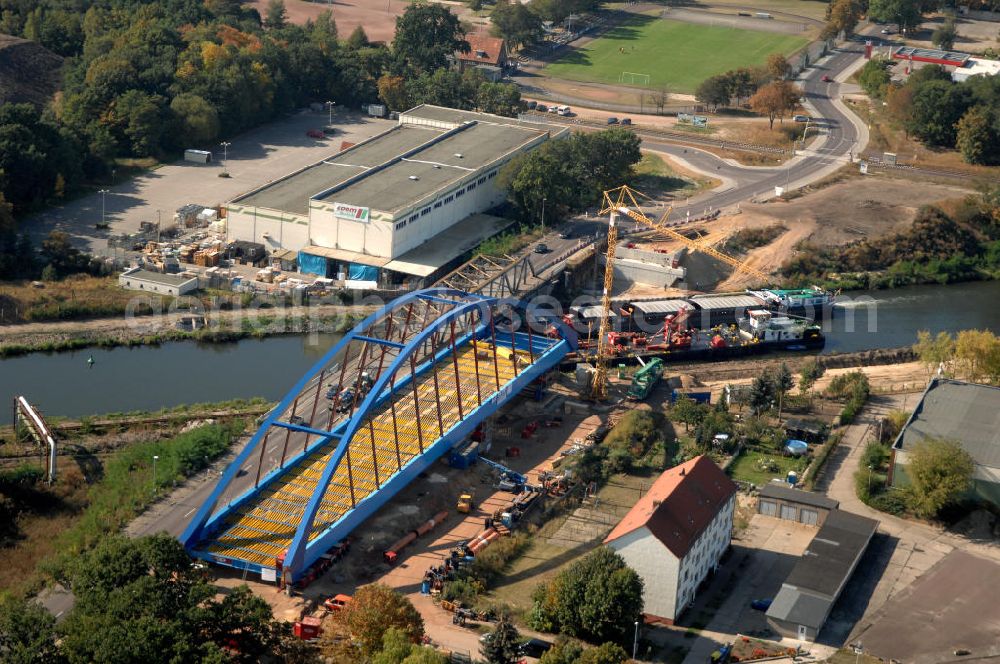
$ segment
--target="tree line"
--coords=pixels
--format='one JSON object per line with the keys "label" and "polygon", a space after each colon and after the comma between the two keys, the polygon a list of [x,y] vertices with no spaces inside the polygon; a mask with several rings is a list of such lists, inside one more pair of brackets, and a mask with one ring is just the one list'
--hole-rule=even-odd
{"label": "tree line", "polygon": [[370,43],[361,28],[342,40],[329,10],[301,26],[287,23],[282,0],[272,0],[265,17],[235,0],[111,0],[107,2],[44,0],[39,4],[6,0],[0,30],[32,38],[66,57],[63,87],[49,108],[39,110],[24,105],[0,107],[0,190],[16,215],[62,197],[82,184],[106,179],[117,158],[164,157],[187,147],[212,145],[214,141],[248,129],[314,101],[333,101],[346,107],[379,100],[379,80],[386,76],[418,82],[408,88],[405,103],[435,102],[473,109],[485,103],[491,112],[516,112],[511,89],[492,86],[479,96],[483,78],[444,71],[453,52],[469,50],[458,18],[441,5],[413,4],[398,18],[393,46]]}
{"label": "tree line", "polygon": [[796,255],[781,267],[780,273],[795,284],[806,284],[820,281],[837,287],[862,289],[892,287],[917,283],[943,283],[993,278],[1000,274],[1000,187],[994,187],[970,196],[948,212],[936,206],[925,206],[918,210],[915,220],[909,229],[875,239],[865,239],[843,246],[820,247],[807,243],[798,248]]}
{"label": "tree line", "polygon": [[[547,22],[555,24],[562,22],[571,15],[594,10],[601,5],[601,0],[534,0],[526,5],[516,0],[496,0],[490,15],[494,34],[504,38],[510,47],[515,48],[533,43],[541,39],[544,34],[543,24]],[[470,0],[470,7],[476,10],[483,8],[483,0]]]}
{"label": "tree line", "polygon": [[770,55],[765,67],[749,67],[732,70],[705,79],[697,88],[695,94],[697,100],[716,109],[720,107],[734,105],[746,105],[756,113],[768,117],[771,129],[776,118],[782,118],[797,107],[801,99],[801,90],[788,80],[792,72],[792,67],[783,54],[775,53]]}

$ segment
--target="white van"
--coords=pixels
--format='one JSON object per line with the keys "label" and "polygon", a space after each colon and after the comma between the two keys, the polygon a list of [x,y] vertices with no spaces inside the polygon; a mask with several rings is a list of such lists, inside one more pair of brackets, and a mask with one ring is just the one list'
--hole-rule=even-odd
{"label": "white van", "polygon": [[557,107],[557,111],[558,115],[562,116],[566,116],[570,115],[571,111],[570,107],[563,105]]}

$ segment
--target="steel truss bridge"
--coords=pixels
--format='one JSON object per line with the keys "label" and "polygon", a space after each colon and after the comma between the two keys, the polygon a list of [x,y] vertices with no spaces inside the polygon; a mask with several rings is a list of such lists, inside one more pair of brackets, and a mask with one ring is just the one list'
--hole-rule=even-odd
{"label": "steel truss bridge", "polygon": [[229,466],[180,539],[196,558],[295,583],[318,559],[451,448],[465,440],[479,424],[549,370],[578,345],[575,332],[558,320],[545,321],[544,326],[521,325],[524,308],[519,302],[445,288],[429,288],[397,298],[361,322],[317,362],[267,416],[240,455]]}

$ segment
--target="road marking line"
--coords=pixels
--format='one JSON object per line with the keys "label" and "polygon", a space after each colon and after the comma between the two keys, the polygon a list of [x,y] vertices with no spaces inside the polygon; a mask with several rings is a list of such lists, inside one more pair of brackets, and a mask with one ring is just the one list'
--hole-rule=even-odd
{"label": "road marking line", "polygon": [[186,517],[189,516],[191,514],[196,511],[197,508],[193,508],[182,516]]}
{"label": "road marking line", "polygon": [[59,618],[62,614],[63,616],[64,611],[59,611],[56,615],[55,613],[55,618]]}

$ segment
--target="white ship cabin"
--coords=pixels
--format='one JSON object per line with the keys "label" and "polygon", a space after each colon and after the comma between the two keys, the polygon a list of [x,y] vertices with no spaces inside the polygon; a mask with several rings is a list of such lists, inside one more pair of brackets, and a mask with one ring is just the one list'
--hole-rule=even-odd
{"label": "white ship cabin", "polygon": [[801,339],[803,332],[803,324],[801,320],[782,315],[775,315],[770,311],[762,309],[747,310],[747,332],[754,338],[760,341],[776,341]]}

